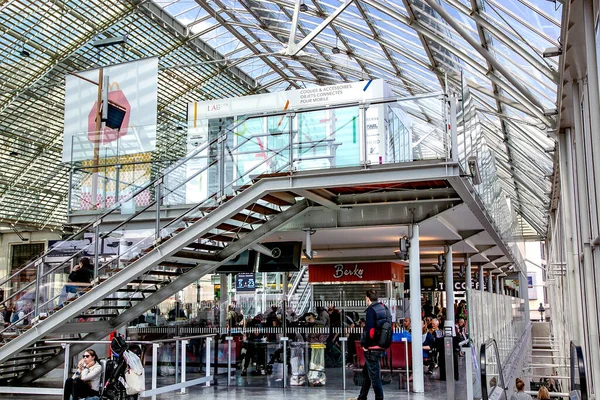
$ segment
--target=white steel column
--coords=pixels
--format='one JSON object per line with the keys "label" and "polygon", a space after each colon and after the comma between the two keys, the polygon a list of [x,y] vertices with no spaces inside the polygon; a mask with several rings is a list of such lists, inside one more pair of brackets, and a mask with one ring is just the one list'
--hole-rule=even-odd
{"label": "white steel column", "polygon": [[492,273],[490,270],[488,273],[488,291],[491,293],[493,293],[493,288]]}
{"label": "white steel column", "polygon": [[592,145],[593,157],[591,157],[594,167],[594,180],[596,188],[596,198],[600,200],[600,168],[600,114],[598,111],[600,108],[600,86],[599,82],[595,30],[595,17],[593,4],[593,0],[584,0],[583,3],[584,8],[583,12],[587,71],[588,94],[589,102],[589,113],[592,136]]}
{"label": "white steel column", "polygon": [[420,276],[421,278],[420,263],[419,234],[419,225],[412,225],[412,235],[410,239],[409,258],[410,292],[410,307],[411,329],[411,334],[413,345],[412,359],[413,367],[413,384],[412,388],[415,393],[424,393],[424,377],[422,352],[419,345],[422,337],[421,318],[421,293]]}
{"label": "white steel column", "polygon": [[571,319],[570,324],[573,328],[573,337],[578,343],[582,343],[584,338],[582,329],[583,321],[581,306],[582,302],[578,263],[575,247],[576,236],[574,227],[575,217],[573,197],[573,188],[571,176],[570,139],[570,131],[567,129],[559,133],[559,156],[561,191],[561,204],[566,246],[566,261],[567,281],[569,286],[570,310]]}
{"label": "white steel column", "polygon": [[447,399],[455,399],[455,393],[454,366],[454,361],[453,342],[454,336],[456,335],[455,326],[454,293],[452,246],[447,247],[445,257],[445,286],[447,298],[447,317],[444,326],[444,353],[446,369],[446,391]]}
{"label": "white steel column", "polygon": [[220,274],[220,288],[219,305],[220,309],[219,318],[219,325],[222,329],[226,326],[227,310],[228,305],[227,302],[227,295],[228,289],[227,285],[228,279],[226,274]]}
{"label": "white steel column", "polygon": [[592,239],[590,231],[590,211],[588,201],[589,197],[586,173],[584,140],[580,96],[580,89],[579,82],[573,82],[572,86],[573,92],[573,105],[574,115],[573,120],[574,128],[573,137],[575,145],[575,164],[576,170],[573,175],[577,178],[575,184],[577,188],[578,218],[580,229],[580,238],[583,249],[583,278],[586,300],[585,304],[587,321],[588,352],[590,359],[591,370],[589,375],[595,388],[600,388],[600,361],[599,324],[597,311],[596,284],[594,277],[593,255],[591,245]]}
{"label": "white steel column", "polygon": [[496,277],[495,284],[496,290],[496,294],[500,294],[500,277]]}
{"label": "white steel column", "polygon": [[478,269],[479,283],[479,290],[483,292],[484,290],[484,270],[482,265],[480,265]]}
{"label": "white steel column", "polygon": [[453,268],[452,249],[451,245],[447,247],[447,251],[445,255],[445,285],[447,300],[447,316],[446,320],[445,327],[450,326],[454,328],[455,321],[454,302],[454,281]]}
{"label": "white steel column", "polygon": [[471,261],[471,257],[466,256],[466,275],[465,279],[466,279],[467,300],[467,304],[469,303],[468,301],[468,297],[473,286],[472,283],[472,278]]}

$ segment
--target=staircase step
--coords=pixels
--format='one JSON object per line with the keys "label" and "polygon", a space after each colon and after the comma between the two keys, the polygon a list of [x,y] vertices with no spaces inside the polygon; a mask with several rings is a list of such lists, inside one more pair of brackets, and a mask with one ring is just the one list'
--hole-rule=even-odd
{"label": "staircase step", "polygon": [[[131,307],[128,305],[100,305],[102,306],[94,307],[94,310],[117,310],[128,309]],[[94,314],[82,314],[91,317],[96,315]],[[127,300],[120,300],[123,301],[129,301]]]}
{"label": "staircase step", "polygon": [[181,250],[172,255],[174,257],[193,260],[201,262],[202,261],[214,261],[217,259],[213,255],[196,251],[186,250]]}
{"label": "staircase step", "polygon": [[[23,354],[19,353],[18,355],[14,356],[7,360],[7,361],[11,361],[27,359],[31,359],[34,355],[30,354]],[[54,351],[44,351],[35,354],[35,357],[53,356],[58,353]]]}
{"label": "staircase step", "polygon": [[205,239],[222,242],[228,243],[232,242],[236,240],[236,238],[232,236],[221,234],[207,233],[202,236],[201,237]]}
{"label": "staircase step", "polygon": [[19,354],[26,352],[42,351],[51,350],[59,350],[63,347],[59,344],[40,344],[42,345],[35,346],[31,346],[21,350]]}
{"label": "staircase step", "polygon": [[267,216],[269,215],[273,215],[281,213],[279,211],[269,207],[256,203],[249,205],[246,209],[252,212]]}
{"label": "staircase step", "polygon": [[262,199],[263,201],[279,206],[290,206],[295,204],[295,198],[292,194],[285,192],[275,192],[277,193],[272,193],[265,195]]}
{"label": "staircase step", "polygon": [[256,182],[262,179],[267,178],[281,177],[290,176],[290,172],[277,172],[275,173],[263,173],[253,178],[252,179],[253,182]]}
{"label": "staircase step", "polygon": [[224,247],[201,243],[194,242],[187,245],[186,246],[186,247],[198,250],[215,251],[220,251],[224,249]]}
{"label": "staircase step", "polygon": [[[196,266],[195,264],[189,264],[173,262],[165,261],[166,262],[161,262],[158,267],[175,268],[192,268]],[[223,249],[221,248],[220,248],[218,249]]]}
{"label": "staircase step", "polygon": [[0,378],[15,377],[19,375],[23,372],[29,371],[32,369],[28,366],[21,366],[9,371],[0,371]]}
{"label": "staircase step", "polygon": [[248,228],[242,226],[230,224],[228,223],[222,223],[216,227],[216,229],[223,230],[227,232],[242,233],[247,233],[252,232],[252,230]]}
{"label": "staircase step", "polygon": [[126,288],[122,288],[117,291],[117,292],[126,293],[135,293],[133,292],[142,293],[154,293],[158,290],[148,289],[144,289]]}
{"label": "staircase step", "polygon": [[[158,285],[163,284],[168,282],[161,280],[153,280],[147,279],[143,280],[139,279],[136,279],[129,282],[128,285],[136,285],[134,284],[141,285]],[[109,278],[100,278],[101,283],[107,280]]]}
{"label": "staircase step", "polygon": [[84,314],[76,316],[77,319],[82,318],[86,319],[89,318],[104,318],[111,319],[116,317],[120,314],[116,313],[99,313],[95,314]]}
{"label": "staircase step", "polygon": [[[166,271],[152,270],[153,271],[148,271],[146,274],[150,276],[163,276],[176,277],[182,275],[183,272],[170,271]],[[191,265],[188,269],[192,267]]]}
{"label": "staircase step", "polygon": [[33,365],[42,363],[46,360],[43,360],[39,357],[35,356],[36,361],[34,361],[32,357],[28,359],[19,360],[15,362],[7,361],[1,364],[0,365],[0,371],[2,371],[13,368],[18,367],[26,366],[30,369],[31,369]]}
{"label": "staircase step", "polygon": [[264,219],[259,218],[242,213],[238,213],[230,218],[231,219],[249,224],[262,224],[266,222]]}

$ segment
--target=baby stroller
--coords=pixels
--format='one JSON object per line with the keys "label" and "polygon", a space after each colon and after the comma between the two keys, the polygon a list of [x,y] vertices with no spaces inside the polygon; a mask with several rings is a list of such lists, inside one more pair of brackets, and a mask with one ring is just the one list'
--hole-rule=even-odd
{"label": "baby stroller", "polygon": [[[104,388],[101,393],[101,400],[138,400],[138,394],[127,394],[128,390],[128,383],[131,383],[130,376],[135,373],[139,374],[138,380],[142,381],[142,387],[140,391],[144,391],[143,386],[144,378],[143,367],[140,359],[144,352],[142,348],[138,345],[128,345],[122,336],[116,336],[111,340],[110,350],[112,355],[112,359],[107,360],[106,364]],[[132,387],[129,392],[135,391]]]}

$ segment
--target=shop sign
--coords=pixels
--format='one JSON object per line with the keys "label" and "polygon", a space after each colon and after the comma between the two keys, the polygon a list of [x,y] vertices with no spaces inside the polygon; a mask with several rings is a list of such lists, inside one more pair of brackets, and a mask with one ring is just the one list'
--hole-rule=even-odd
{"label": "shop sign", "polygon": [[362,280],[363,278],[364,269],[359,268],[359,264],[355,264],[354,267],[342,264],[338,264],[334,266],[334,270],[333,279],[339,279],[346,276],[354,276]]}
{"label": "shop sign", "polygon": [[345,263],[329,264],[309,265],[309,283],[325,283],[356,282],[391,281],[400,282],[404,282],[404,266],[400,264],[389,262],[376,262],[372,263]]}

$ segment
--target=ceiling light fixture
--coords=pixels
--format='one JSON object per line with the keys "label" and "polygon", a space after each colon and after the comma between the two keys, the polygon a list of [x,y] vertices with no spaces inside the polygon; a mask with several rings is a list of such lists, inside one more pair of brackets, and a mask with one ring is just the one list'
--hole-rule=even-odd
{"label": "ceiling light fixture", "polygon": [[333,54],[340,54],[340,49],[336,46],[334,47],[333,47],[331,51],[332,51]]}
{"label": "ceiling light fixture", "polygon": [[300,5],[299,10],[301,12],[308,12],[308,7],[303,1]]}

